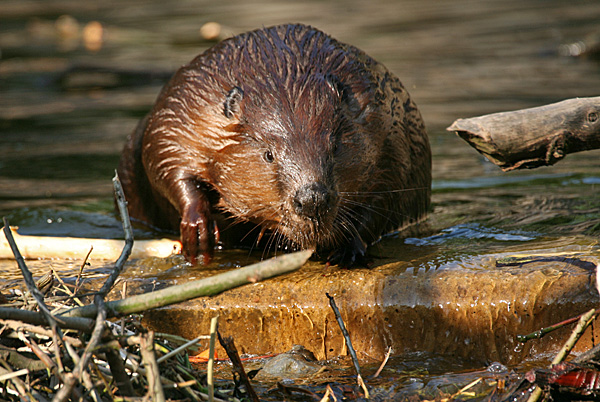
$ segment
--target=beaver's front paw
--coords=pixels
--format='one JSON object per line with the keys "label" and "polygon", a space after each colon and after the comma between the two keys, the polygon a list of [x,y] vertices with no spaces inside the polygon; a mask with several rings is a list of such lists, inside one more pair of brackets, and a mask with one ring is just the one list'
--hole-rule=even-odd
{"label": "beaver's front paw", "polygon": [[202,257],[200,263],[205,265],[210,262],[214,254],[214,250],[216,242],[215,235],[215,222],[211,219],[209,214],[200,211],[193,205],[183,212],[180,227],[180,235],[183,254],[187,261],[194,265],[198,262],[198,257]]}
{"label": "beaver's front paw", "polygon": [[360,267],[364,268],[368,268],[369,263],[371,262],[366,255],[366,246],[362,239],[355,237],[352,241],[333,250],[329,255],[327,259],[327,266],[337,265],[343,268],[356,268]]}

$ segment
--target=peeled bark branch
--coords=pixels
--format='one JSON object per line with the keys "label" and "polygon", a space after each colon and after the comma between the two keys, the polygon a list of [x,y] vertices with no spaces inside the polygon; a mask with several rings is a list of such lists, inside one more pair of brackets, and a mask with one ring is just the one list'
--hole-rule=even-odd
{"label": "peeled bark branch", "polygon": [[[94,247],[91,254],[94,259],[111,260],[118,260],[125,244],[123,240],[82,238],[21,235],[17,233],[16,228],[10,227],[11,232],[24,259],[45,259],[58,258],[85,259],[90,252],[90,247]],[[181,243],[177,240],[158,239],[154,240],[136,240],[129,258],[160,257],[165,257],[181,252]],[[0,232],[0,259],[14,259],[9,243]]]}
{"label": "peeled bark branch", "polygon": [[563,158],[566,154],[600,148],[600,96],[589,98],[577,98],[539,107],[508,112],[497,113],[478,117],[456,120],[447,130],[455,132],[477,150],[505,171],[523,168],[533,168],[545,165],[551,165]]}

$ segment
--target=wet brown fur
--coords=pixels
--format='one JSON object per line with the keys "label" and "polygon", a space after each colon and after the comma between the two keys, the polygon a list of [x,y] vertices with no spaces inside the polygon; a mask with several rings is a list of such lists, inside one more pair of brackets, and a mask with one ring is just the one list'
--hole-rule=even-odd
{"label": "wet brown fur", "polygon": [[[214,222],[223,230],[233,222],[247,222],[272,232],[268,247],[314,248],[339,251],[331,255],[333,262],[352,261],[363,254],[366,247],[384,234],[421,219],[429,208],[431,176],[431,154],[425,128],[418,110],[399,80],[383,66],[356,48],[339,42],[316,29],[301,25],[281,25],[239,35],[219,43],[179,70],[161,93],[152,111],[139,125],[126,144],[118,169],[133,218],[162,229],[180,230],[185,254],[192,261],[201,254],[210,259],[215,242]],[[316,182],[326,190],[327,202],[320,204],[318,216],[303,216],[294,205],[294,193]],[[261,231],[257,229],[246,236],[256,240]],[[229,231],[241,231],[233,226]]]}

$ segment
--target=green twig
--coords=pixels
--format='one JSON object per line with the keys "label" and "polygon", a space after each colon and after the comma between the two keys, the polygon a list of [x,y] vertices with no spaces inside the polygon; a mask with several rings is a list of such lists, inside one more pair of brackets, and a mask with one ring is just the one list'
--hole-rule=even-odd
{"label": "green twig", "polygon": [[[573,323],[579,320],[583,316],[578,314],[578,316],[570,318],[561,322],[552,325],[526,335],[517,335],[516,338],[519,342],[524,343],[530,340],[535,339],[540,339],[547,334],[553,331]],[[595,316],[600,315],[600,311],[596,311]]]}
{"label": "green twig", "polygon": [[[312,254],[312,249],[284,255],[235,270],[200,280],[170,287],[149,293],[135,296],[120,300],[107,302],[106,306],[109,311],[109,316],[127,315],[141,312],[154,308],[162,307],[199,297],[215,295],[229,289],[293,271],[300,268]],[[71,309],[61,314],[60,317],[95,317],[97,307],[93,304],[83,307]]]}
{"label": "green twig", "polygon": [[[200,335],[194,339],[190,341],[189,341],[173,350],[164,355],[157,359],[157,363],[159,364],[166,360],[167,360],[194,345],[198,343],[201,339],[205,339],[209,337],[205,335]],[[156,333],[155,332],[155,337],[159,337],[160,336]]]}
{"label": "green twig", "polygon": [[[582,315],[578,324],[572,332],[571,335],[562,348],[552,361],[551,365],[555,365],[563,361],[568,355],[575,345],[576,343],[583,334],[589,325],[594,319],[596,315],[596,309],[592,309]],[[534,402],[538,401],[542,394],[542,389],[538,386],[532,393],[526,402]]]}

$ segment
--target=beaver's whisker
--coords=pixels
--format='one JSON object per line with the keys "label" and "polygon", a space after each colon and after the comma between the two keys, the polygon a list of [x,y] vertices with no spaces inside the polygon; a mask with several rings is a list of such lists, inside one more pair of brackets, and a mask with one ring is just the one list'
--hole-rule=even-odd
{"label": "beaver's whisker", "polygon": [[339,194],[343,196],[354,196],[352,197],[360,196],[369,197],[373,195],[381,194],[385,195],[386,194],[390,194],[415,191],[428,190],[431,188],[429,187],[413,187],[415,188],[397,189],[388,190],[366,191],[354,191],[344,192],[340,191]]}

